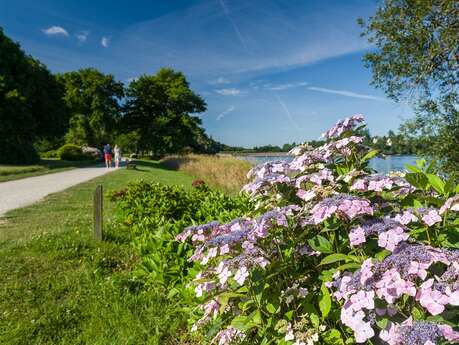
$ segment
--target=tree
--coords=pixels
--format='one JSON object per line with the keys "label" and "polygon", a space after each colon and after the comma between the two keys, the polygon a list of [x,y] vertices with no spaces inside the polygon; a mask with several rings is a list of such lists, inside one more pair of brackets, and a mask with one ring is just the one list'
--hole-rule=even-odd
{"label": "tree", "polygon": [[373,84],[383,89],[389,97],[397,101],[407,100],[415,106],[416,117],[405,124],[401,129],[409,138],[422,137],[428,144],[420,146],[424,154],[433,156],[439,160],[443,169],[450,174],[458,177],[459,165],[459,109],[458,105],[459,61],[459,6],[457,1],[449,0],[386,0],[377,10],[375,15],[369,18],[368,22],[359,21],[364,29],[363,35],[376,47],[376,51],[366,54],[364,58],[367,67],[371,67],[373,74]]}
{"label": "tree", "polygon": [[162,155],[166,153],[173,153],[181,151],[186,147],[199,147],[199,138],[203,139],[204,133],[201,128],[201,120],[193,114],[202,112],[206,110],[206,104],[204,100],[190,89],[189,84],[183,74],[168,68],[163,68],[155,75],[144,75],[130,83],[126,92],[127,98],[124,109],[123,126],[128,131],[139,131],[139,149],[153,151],[155,155]]}
{"label": "tree", "polygon": [[37,60],[25,54],[19,45],[6,36],[0,27],[0,163],[26,163],[39,160],[33,145],[36,140],[51,138],[64,134],[68,120],[68,112],[62,100],[63,91],[53,75],[49,72],[47,68]]}
{"label": "tree", "polygon": [[124,95],[124,91],[123,84],[115,80],[114,76],[110,74],[106,75],[95,69],[91,68],[87,68],[76,71],[65,73],[58,76],[59,80],[62,84],[65,90],[64,100],[68,107],[72,116],[71,118],[69,131],[66,136],[66,142],[82,145],[100,146],[113,140],[120,116],[120,101]]}

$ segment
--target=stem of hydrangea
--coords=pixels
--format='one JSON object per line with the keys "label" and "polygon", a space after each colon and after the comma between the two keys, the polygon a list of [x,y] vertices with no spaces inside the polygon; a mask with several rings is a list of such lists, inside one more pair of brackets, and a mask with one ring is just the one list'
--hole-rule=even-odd
{"label": "stem of hydrangea", "polygon": [[431,244],[431,241],[429,231],[429,226],[426,226],[426,234],[429,244]]}

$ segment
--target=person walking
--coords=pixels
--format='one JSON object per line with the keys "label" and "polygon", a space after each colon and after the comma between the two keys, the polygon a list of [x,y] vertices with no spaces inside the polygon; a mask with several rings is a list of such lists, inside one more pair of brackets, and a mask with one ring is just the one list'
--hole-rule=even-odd
{"label": "person walking", "polygon": [[121,162],[121,158],[122,154],[121,149],[118,145],[115,145],[114,151],[115,155],[115,167],[118,168],[119,168]]}
{"label": "person walking", "polygon": [[111,168],[112,166],[112,157],[113,153],[112,152],[112,148],[110,144],[106,144],[104,147],[103,152],[104,150],[104,155],[106,166],[106,168]]}

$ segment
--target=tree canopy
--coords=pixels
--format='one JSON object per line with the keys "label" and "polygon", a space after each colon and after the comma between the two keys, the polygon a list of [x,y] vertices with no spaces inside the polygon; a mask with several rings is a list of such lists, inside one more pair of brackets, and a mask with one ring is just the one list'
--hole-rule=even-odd
{"label": "tree canopy", "polygon": [[39,159],[33,146],[34,140],[61,135],[65,132],[68,121],[67,112],[62,97],[63,90],[55,78],[43,64],[24,53],[19,45],[6,36],[0,27],[0,158],[1,163],[14,163],[29,162]]}
{"label": "tree canopy", "polygon": [[211,140],[205,134],[201,127],[201,119],[192,115],[206,111],[206,104],[204,100],[190,89],[189,84],[183,73],[167,68],[163,68],[154,75],[144,75],[131,82],[126,91],[127,98],[124,109],[123,124],[128,131],[137,131],[139,135],[139,149],[144,150],[152,150],[156,156],[166,153],[178,152],[186,147],[197,148]]}
{"label": "tree canopy", "polygon": [[64,99],[71,115],[69,131],[66,136],[66,141],[70,143],[79,144],[86,144],[92,146],[102,146],[103,144],[113,140],[120,116],[120,101],[124,95],[124,91],[123,84],[115,80],[114,76],[109,74],[104,74],[93,68],[88,68],[62,74],[57,77],[62,84],[65,90]]}
{"label": "tree canopy", "polygon": [[364,29],[363,35],[376,47],[376,51],[369,52],[364,58],[366,65],[373,71],[373,83],[384,90],[388,96],[397,101],[404,100],[410,102],[415,106],[416,117],[402,126],[402,132],[411,138],[422,137],[427,143],[421,147],[424,153],[438,158],[444,170],[453,175],[459,171],[459,101],[458,94],[459,72],[459,2],[450,0],[385,0],[373,16],[366,22],[359,20]]}

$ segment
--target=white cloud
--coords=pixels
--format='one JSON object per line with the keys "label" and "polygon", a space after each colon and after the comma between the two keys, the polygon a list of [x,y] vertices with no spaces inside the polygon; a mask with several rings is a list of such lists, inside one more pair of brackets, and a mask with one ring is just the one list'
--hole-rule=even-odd
{"label": "white cloud", "polygon": [[227,79],[222,77],[219,77],[219,78],[212,80],[209,81],[209,84],[214,85],[228,84],[231,82]]}
{"label": "white cloud", "polygon": [[101,45],[105,48],[107,48],[108,47],[110,42],[110,38],[105,36],[103,36],[101,40]]}
{"label": "white cloud", "polygon": [[363,99],[367,99],[381,101],[388,101],[387,99],[380,97],[371,95],[356,93],[351,91],[343,90],[338,90],[312,86],[307,88],[308,90],[326,93],[339,95],[343,96],[348,97]]}
{"label": "white cloud", "polygon": [[374,12],[374,5],[371,1],[367,4],[348,6],[337,6],[329,4],[314,6],[308,2],[296,1],[288,6],[282,6],[274,0],[204,1],[147,21],[138,23],[128,28],[117,37],[117,47],[113,58],[124,59],[126,55],[135,55],[139,65],[149,70],[160,68],[165,61],[176,69],[183,71],[188,75],[209,77],[251,72],[255,74],[307,65],[327,59],[367,49],[371,46],[365,38],[360,37],[360,28],[355,23],[355,17],[365,17]]}
{"label": "white cloud", "polygon": [[309,84],[306,82],[298,82],[296,83],[276,84],[265,84],[264,87],[269,90],[276,91],[280,91],[289,89],[294,88],[306,86]]}
{"label": "white cloud", "polygon": [[68,37],[69,35],[67,31],[67,30],[62,27],[58,26],[52,26],[50,27],[42,30],[42,32],[49,36],[56,35],[62,35]]}
{"label": "white cloud", "polygon": [[75,35],[79,42],[83,43],[86,42],[89,35],[89,31],[83,30],[82,30]]}
{"label": "white cloud", "polygon": [[230,106],[230,107],[218,115],[216,118],[217,121],[221,120],[223,117],[232,112],[235,110],[235,106]]}
{"label": "white cloud", "polygon": [[234,88],[226,88],[222,89],[219,89],[214,91],[221,95],[226,96],[235,96],[241,94],[241,90]]}

